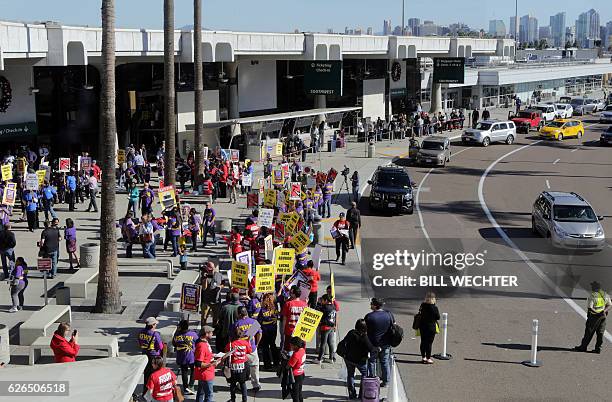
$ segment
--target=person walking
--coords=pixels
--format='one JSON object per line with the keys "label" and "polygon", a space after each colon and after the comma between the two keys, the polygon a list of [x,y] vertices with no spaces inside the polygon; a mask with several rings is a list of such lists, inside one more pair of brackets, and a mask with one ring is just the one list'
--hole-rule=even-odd
{"label": "person walking", "polygon": [[59,324],[58,328],[54,333],[51,341],[50,346],[54,354],[55,363],[75,362],[80,348],[78,344],[78,330],[71,331],[70,323],[65,322]]}
{"label": "person walking", "polygon": [[320,216],[330,218],[331,214],[331,204],[333,192],[333,183],[328,181],[325,184],[322,189],[323,193],[323,203]]}
{"label": "person walking", "polygon": [[133,216],[131,211],[128,211],[126,215],[121,222],[121,232],[124,240],[126,244],[126,258],[132,258],[132,251],[133,245],[138,242],[138,230],[133,220]]}
{"label": "person walking", "polygon": [[212,322],[213,326],[216,326],[218,321],[219,315],[221,288],[223,280],[223,277],[218,268],[212,261],[209,261],[200,267],[200,284],[202,289],[201,296],[201,326],[206,325],[209,314],[212,316]]}
{"label": "person walking", "polygon": [[143,258],[155,259],[155,240],[154,233],[155,231],[149,215],[142,215],[139,231],[139,236],[143,251]]}
{"label": "person walking", "polygon": [[228,379],[230,390],[230,402],[236,402],[236,393],[240,391],[242,402],[247,402],[248,400],[246,380],[247,376],[246,364],[248,359],[248,355],[253,352],[251,345],[248,340],[243,339],[248,338],[245,331],[236,328],[232,335],[232,338],[225,347],[224,352],[234,351],[234,353],[229,356],[227,365],[231,373],[230,377]]}
{"label": "person walking", "polygon": [[228,302],[222,305],[219,314],[219,319],[217,325],[218,330],[216,334],[216,345],[219,352],[223,351],[224,346],[226,345],[230,338],[231,333],[230,332],[231,325],[238,320],[238,308],[242,305],[238,293],[230,292],[232,293],[228,293]]}
{"label": "person walking", "polygon": [[9,279],[9,274],[13,267],[15,260],[15,256],[14,249],[16,245],[16,239],[14,234],[11,229],[11,225],[9,221],[3,225],[3,228],[0,232],[0,257],[2,265],[3,273],[3,279]]}
{"label": "person walking", "polygon": [[276,345],[276,341],[278,330],[278,321],[279,313],[275,296],[275,293],[266,293],[263,297],[261,304],[261,308],[257,317],[257,319],[261,325],[262,329],[262,337],[258,347],[264,363],[264,370],[268,371],[279,366],[280,358],[279,350]]}
{"label": "person walking", "polygon": [[154,192],[152,191],[148,182],[145,182],[143,190],[139,192],[138,199],[138,206],[141,211],[141,215],[152,213],[152,207],[155,196]]}
{"label": "person walking", "polygon": [[22,310],[24,303],[24,292],[27,285],[27,266],[23,258],[19,257],[12,268],[11,272],[8,276],[10,284],[10,291],[12,302],[12,306],[9,312],[12,313]]}
{"label": "person walking", "polygon": [[64,236],[66,248],[68,255],[69,259],[70,269],[73,269],[73,259],[76,264],[76,268],[80,268],[79,260],[76,253],[77,247],[77,243],[76,228],[72,219],[67,217],[66,222],[66,226],[64,229]]}
{"label": "person walking", "polygon": [[151,396],[153,402],[161,402],[178,400],[183,402],[184,398],[177,383],[177,378],[175,373],[170,368],[165,367],[164,358],[157,356],[152,359],[151,365],[153,371],[144,385],[144,392],[143,396],[150,392]]}
{"label": "person walking", "polygon": [[306,268],[301,271],[308,277],[308,281],[310,286],[310,292],[308,296],[308,304],[310,308],[316,308],[317,306],[318,288],[318,284],[321,279],[320,272],[314,268],[314,263],[311,259],[306,263]]}
{"label": "person walking", "polygon": [[136,210],[136,206],[138,203],[140,198],[140,193],[137,187],[136,188],[136,183],[132,182],[129,186],[128,195],[128,203],[127,212],[132,212],[133,216],[137,216]]}
{"label": "person walking", "polygon": [[206,202],[206,208],[204,212],[203,221],[203,247],[207,247],[207,242],[209,233],[216,247],[218,244],[215,233],[215,223],[216,215],[215,211],[212,207],[210,202]]}
{"label": "person walking", "polygon": [[376,353],[377,348],[372,345],[367,335],[367,327],[365,319],[357,319],[354,329],[350,330],[342,341],[338,345],[338,349],[337,353],[343,357],[347,371],[347,377],[346,384],[348,389],[349,399],[354,399],[361,398],[362,391],[360,386],[359,394],[357,393],[355,383],[355,371],[358,370],[363,378],[367,376],[367,364],[369,355]]}
{"label": "person walking", "polygon": [[191,234],[191,241],[192,245],[190,250],[197,253],[197,242],[202,226],[202,218],[195,208],[191,208],[189,214],[188,223],[188,227]]}
{"label": "person walking", "polygon": [[353,249],[355,248],[355,244],[358,237],[358,232],[361,226],[361,216],[360,211],[357,207],[357,204],[354,200],[351,204],[351,208],[347,210],[346,217],[349,224],[349,232],[350,248]]}
{"label": "person walking", "polygon": [[195,364],[194,379],[198,381],[198,386],[196,396],[196,402],[213,402],[215,369],[220,361],[212,359],[214,356],[210,345],[210,341],[213,336],[213,328],[205,324],[200,331],[199,336],[195,348]]}
{"label": "person walking", "polygon": [[601,287],[599,282],[595,281],[591,283],[591,293],[587,300],[587,305],[588,309],[584,335],[580,345],[575,347],[574,350],[582,352],[586,352],[587,348],[593,337],[596,333],[596,341],[594,353],[600,354],[606,327],[606,319],[609,311],[612,307],[612,303],[609,295]]}
{"label": "person walking", "polygon": [[45,228],[41,234],[40,247],[43,255],[47,258],[51,258],[52,264],[52,270],[49,278],[52,279],[57,275],[57,268],[59,252],[59,243],[62,239],[59,229],[59,220],[55,217],[49,226],[49,221],[45,221]]}
{"label": "person walking", "polygon": [[[259,371],[259,358],[257,349],[262,337],[261,325],[253,318],[249,317],[247,309],[245,306],[240,306],[237,311],[238,315],[238,319],[232,325],[230,331],[245,334],[240,340],[241,339],[249,341],[252,351],[248,354],[247,358],[250,380],[251,378],[252,390],[255,394],[261,389]],[[246,334],[250,334],[252,332],[254,333],[250,336]],[[251,328],[257,328],[256,330]]]}
{"label": "person walking", "polygon": [[391,350],[390,341],[388,338],[389,331],[391,326],[394,322],[394,318],[390,312],[383,310],[384,300],[376,298],[372,298],[370,302],[370,307],[372,311],[366,315],[364,319],[366,324],[368,337],[372,345],[377,348],[377,352],[371,353],[368,362],[368,376],[375,377],[375,367],[380,363],[381,371],[381,387],[385,387],[389,381],[390,367],[390,356]]}
{"label": "person walking", "polygon": [[439,331],[438,322],[440,318],[440,314],[436,304],[436,295],[432,292],[427,292],[424,301],[420,306],[418,314],[419,314],[418,324],[418,334],[421,338],[420,346],[420,350],[422,358],[422,363],[427,364],[432,364],[434,363],[431,357],[432,351],[432,345],[436,335]]}
{"label": "person walking", "polygon": [[325,348],[327,344],[329,355],[329,360],[335,364],[336,356],[335,344],[333,334],[336,330],[337,320],[338,319],[336,307],[329,295],[324,294],[321,299],[321,304],[316,308],[323,313],[321,318],[319,328],[320,338],[320,342],[318,354],[318,362],[322,362]]}
{"label": "person walking", "polygon": [[281,340],[281,348],[284,350],[289,350],[289,343],[300,316],[304,309],[308,307],[307,303],[300,299],[301,293],[301,289],[295,285],[290,288],[290,298],[284,304],[281,311],[281,326],[283,330],[283,337]]}
{"label": "person walking", "polygon": [[346,257],[349,247],[349,235],[350,223],[346,220],[344,212],[339,214],[339,219],[334,222],[333,227],[335,229],[334,240],[335,238],[336,258],[336,262],[342,257],[341,265],[345,265]]}
{"label": "person walking", "polygon": [[359,172],[355,169],[351,177],[351,182],[353,202],[355,203],[359,203],[360,195],[359,196],[360,186]]}
{"label": "person walking", "polygon": [[25,208],[27,220],[28,230],[31,232],[38,228],[38,203],[39,201],[35,191],[26,190],[23,195],[23,199],[25,203]]}
{"label": "person walking", "polygon": [[[156,331],[158,320],[154,317],[148,317],[145,321],[146,327],[139,332],[138,339],[138,344],[142,354],[147,356],[148,362],[144,370],[144,385],[148,383],[150,377],[154,370],[153,364],[153,359],[156,357],[162,357],[164,346],[160,333]],[[147,391],[146,385],[143,389],[143,397]]]}
{"label": "person walking", "polygon": [[89,213],[93,207],[93,212],[98,212],[97,202],[96,199],[98,191],[98,181],[93,172],[89,174],[88,182],[88,186],[89,204],[86,210]]}
{"label": "person walking", "polygon": [[57,192],[54,186],[50,185],[49,181],[45,180],[42,190],[42,196],[43,208],[45,216],[45,220],[49,220],[49,213],[52,219],[57,217],[56,213],[53,208],[54,202],[57,197]]}
{"label": "person walking", "polygon": [[304,399],[302,391],[305,375],[304,367],[306,360],[305,342],[300,338],[295,336],[290,339],[289,343],[292,354],[287,364],[292,371],[294,382],[291,390],[292,402],[303,402]]}
{"label": "person walking", "polygon": [[70,172],[66,177],[66,189],[68,193],[67,195],[69,206],[69,211],[71,212],[75,210],[76,197],[77,183],[76,172],[72,168]]}
{"label": "person walking", "polygon": [[472,117],[471,115],[472,122],[471,120],[472,125],[472,129],[475,129],[479,119],[479,113],[478,109],[474,109],[472,112]]}
{"label": "person walking", "polygon": [[172,342],[176,352],[176,364],[180,367],[184,392],[193,395],[197,393],[193,389],[195,379],[194,375],[195,355],[195,344],[199,337],[197,333],[189,328],[189,320],[181,320],[178,325],[173,337]]}

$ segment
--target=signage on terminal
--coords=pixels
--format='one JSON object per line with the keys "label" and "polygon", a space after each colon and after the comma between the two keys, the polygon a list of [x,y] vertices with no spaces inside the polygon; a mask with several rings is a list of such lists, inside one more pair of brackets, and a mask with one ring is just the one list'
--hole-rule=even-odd
{"label": "signage on terminal", "polygon": [[444,57],[442,58],[434,58],[433,61],[434,66],[433,79],[433,83],[444,84],[463,84],[465,76],[465,58],[459,57]]}
{"label": "signage on terminal", "polygon": [[304,89],[306,94],[313,95],[342,95],[342,61],[307,61],[304,66]]}

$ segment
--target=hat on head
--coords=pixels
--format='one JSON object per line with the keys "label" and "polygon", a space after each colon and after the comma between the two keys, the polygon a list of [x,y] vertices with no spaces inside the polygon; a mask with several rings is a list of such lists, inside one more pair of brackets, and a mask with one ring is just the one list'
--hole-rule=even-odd
{"label": "hat on head", "polygon": [[601,288],[601,284],[599,282],[595,281],[592,281],[594,282],[590,282],[592,283],[590,284],[592,288],[596,290],[600,290]]}
{"label": "hat on head", "polygon": [[158,323],[159,321],[154,317],[148,317],[145,321],[146,325],[154,325]]}

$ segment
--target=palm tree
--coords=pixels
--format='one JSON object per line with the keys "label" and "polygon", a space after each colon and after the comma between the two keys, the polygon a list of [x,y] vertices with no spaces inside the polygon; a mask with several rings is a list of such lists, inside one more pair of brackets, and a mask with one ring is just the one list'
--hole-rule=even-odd
{"label": "palm tree", "polygon": [[101,191],[101,207],[99,275],[95,311],[99,313],[118,313],[121,309],[117,263],[117,248],[115,222],[115,186],[116,140],[115,99],[115,7],[114,0],[103,0],[101,9],[102,19],[102,66],[101,111],[101,161],[102,176]]}
{"label": "palm tree", "polygon": [[196,178],[204,172],[203,124],[203,78],[202,55],[201,45],[202,41],[201,12],[202,0],[194,0],[194,79],[195,101],[194,109],[195,111],[195,130],[194,135]]}
{"label": "palm tree", "polygon": [[165,133],[165,168],[164,181],[165,185],[174,185],[176,173],[175,162],[176,143],[175,140],[176,124],[175,117],[175,91],[174,68],[174,0],[164,0],[164,94],[165,100],[164,111]]}

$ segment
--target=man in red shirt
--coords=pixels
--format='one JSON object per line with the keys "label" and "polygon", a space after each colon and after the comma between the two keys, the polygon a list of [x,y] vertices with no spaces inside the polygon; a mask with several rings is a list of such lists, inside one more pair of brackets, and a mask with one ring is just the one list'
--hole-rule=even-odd
{"label": "man in red shirt", "polygon": [[318,283],[321,278],[319,271],[314,269],[314,262],[311,260],[309,260],[306,268],[302,271],[309,279],[310,291],[308,299],[308,306],[312,308],[316,308],[318,292]]}
{"label": "man in red shirt", "polygon": [[195,366],[194,379],[199,381],[197,390],[196,401],[208,402],[212,402],[213,398],[213,388],[215,373],[215,368],[219,361],[214,360],[212,349],[209,343],[213,335],[213,328],[209,326],[204,326],[200,331],[200,337],[196,343],[195,354]]}
{"label": "man in red shirt", "polygon": [[183,399],[181,391],[177,384],[177,378],[174,372],[166,367],[161,356],[155,356],[152,361],[152,366],[155,371],[150,376],[146,385],[146,389],[151,392],[152,401],[173,401],[175,393],[177,394],[177,399],[181,400]]}
{"label": "man in red shirt", "polygon": [[344,212],[339,214],[339,219],[334,222],[333,226],[336,230],[336,234],[334,235],[336,248],[336,261],[340,260],[340,256],[342,256],[342,265],[345,265],[346,256],[349,246],[349,233],[348,233],[350,226],[349,222],[346,220]]}
{"label": "man in red shirt", "polygon": [[283,330],[284,339],[281,339],[282,343],[281,347],[285,350],[289,350],[289,343],[296,325],[303,310],[308,307],[307,303],[300,299],[301,293],[301,289],[296,286],[292,286],[290,292],[290,298],[283,306],[281,313],[281,322]]}

